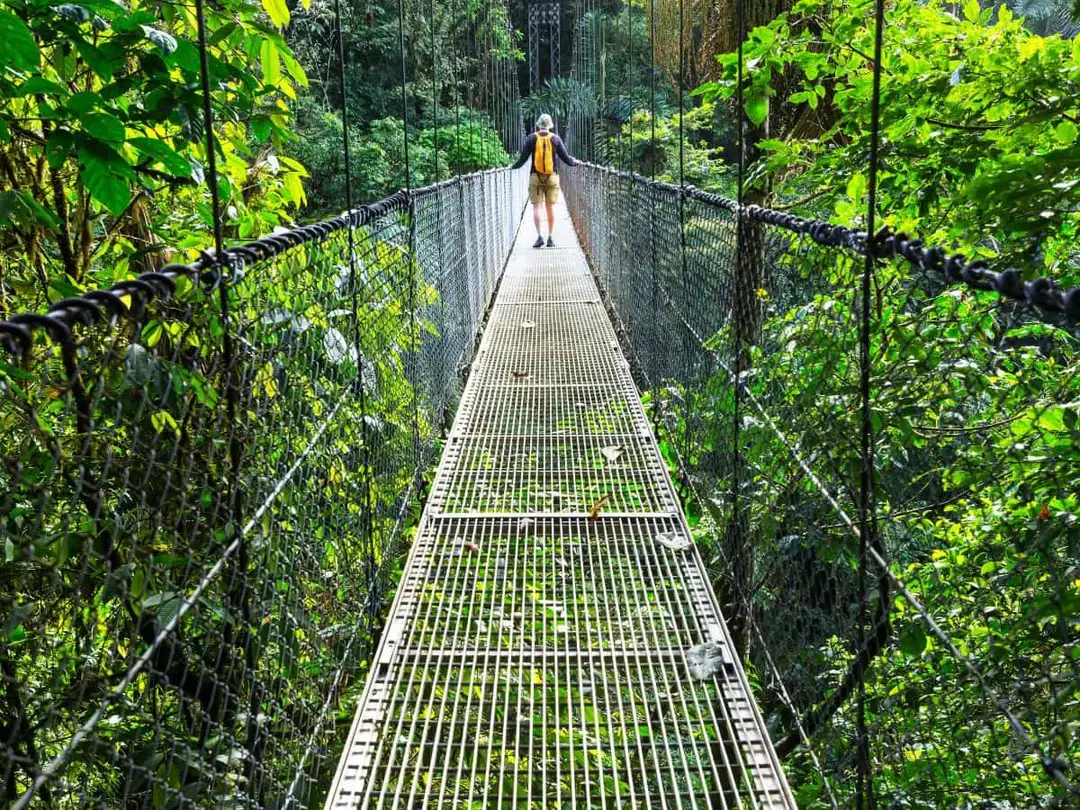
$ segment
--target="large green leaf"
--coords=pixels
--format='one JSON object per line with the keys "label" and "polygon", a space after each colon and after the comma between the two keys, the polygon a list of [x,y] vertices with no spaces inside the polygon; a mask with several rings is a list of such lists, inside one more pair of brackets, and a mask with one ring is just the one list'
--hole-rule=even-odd
{"label": "large green leaf", "polygon": [[290,13],[285,0],[262,0],[262,6],[275,26],[282,27],[288,25],[290,18]]}
{"label": "large green leaf", "polygon": [[744,100],[744,109],[748,119],[756,126],[760,126],[766,119],[768,115],[768,101],[767,97],[754,95],[749,97]]}
{"label": "large green leaf", "polygon": [[80,176],[91,196],[115,215],[120,216],[126,209],[132,197],[127,179],[118,171],[118,157],[107,157],[93,149],[79,149],[79,155],[82,168]]}
{"label": "large green leaf", "polygon": [[151,138],[139,137],[129,139],[128,143],[140,153],[163,165],[171,173],[180,176],[191,177],[191,166],[185,158],[161,140]]}
{"label": "large green leaf", "polygon": [[177,41],[172,35],[160,30],[143,24],[141,27],[148,40],[166,54],[171,54],[176,51],[178,45]]}
{"label": "large green leaf", "polygon": [[281,76],[279,52],[275,44],[268,39],[264,39],[261,45],[260,54],[260,59],[263,75],[263,81],[268,85],[276,85],[280,82]]}
{"label": "large green leaf", "polygon": [[32,32],[23,21],[7,10],[0,9],[0,61],[0,65],[12,65],[19,69],[30,70],[37,68],[40,62],[40,53]]}
{"label": "large green leaf", "polygon": [[111,114],[103,112],[90,112],[82,115],[79,119],[87,133],[99,140],[115,144],[124,142],[126,135],[124,124]]}

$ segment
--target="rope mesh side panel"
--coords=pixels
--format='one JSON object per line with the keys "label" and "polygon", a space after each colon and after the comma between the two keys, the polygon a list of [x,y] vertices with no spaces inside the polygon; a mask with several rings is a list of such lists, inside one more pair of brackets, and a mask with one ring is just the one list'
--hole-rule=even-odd
{"label": "rope mesh side panel", "polygon": [[[744,633],[749,660],[758,674],[758,697],[793,786],[842,807],[855,800],[855,683],[864,678],[876,800],[948,806],[976,799],[1025,806],[1049,796],[1071,801],[1078,737],[1066,724],[1078,672],[1071,654],[1076,544],[1072,520],[1076,467],[1074,406],[1079,388],[1076,338],[1055,316],[989,293],[974,294],[955,287],[932,268],[917,269],[902,260],[881,262],[871,293],[871,412],[876,436],[879,544],[870,543],[867,640],[858,643],[859,385],[859,286],[865,237],[839,235],[834,248],[828,227],[790,228],[772,213],[747,207],[740,259],[735,203],[690,189],[684,195],[686,262],[679,260],[679,188],[585,165],[564,176],[568,204],[639,382],[715,581],[734,640]],[[952,533],[980,538],[960,556],[939,539]],[[1007,505],[979,502],[989,485],[1009,499]],[[740,481],[741,524],[731,515],[735,480]],[[740,420],[732,423],[735,386],[741,386]],[[990,480],[974,477],[994,458]]]}
{"label": "rope mesh side panel", "polygon": [[[225,272],[208,258],[64,303],[47,316],[21,316],[3,330],[30,341],[9,340],[0,413],[7,435],[2,472],[6,631],[0,655],[6,697],[4,774],[11,798],[68,807],[311,806],[327,788],[342,738],[336,721],[354,702],[396,578],[407,523],[414,514],[419,485],[447,417],[523,203],[522,178],[497,171],[452,180],[414,193],[416,248],[410,252],[409,199],[402,193],[339,218],[231,249]],[[237,392],[236,422],[229,425],[225,401],[226,369],[217,297],[227,271]],[[468,220],[470,208],[497,199],[503,207],[486,215],[493,233],[485,252],[467,264],[460,249],[483,219]],[[227,499],[230,431],[243,449],[235,505]],[[439,261],[436,241],[457,233],[456,248]],[[350,274],[350,228],[356,273]]]}

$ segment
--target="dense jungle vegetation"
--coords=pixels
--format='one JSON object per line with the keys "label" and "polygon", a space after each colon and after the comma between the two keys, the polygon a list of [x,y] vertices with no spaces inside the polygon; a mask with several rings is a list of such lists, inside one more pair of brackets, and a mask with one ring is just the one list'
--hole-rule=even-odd
{"label": "dense jungle vegetation", "polygon": [[[115,325],[79,326],[77,353],[38,334],[19,362],[6,353],[0,361],[4,556],[0,568],[0,735],[5,751],[0,800],[7,807],[51,763],[62,762],[63,778],[42,786],[34,801],[45,806],[282,806],[325,790],[402,560],[405,532],[458,376],[459,353],[472,343],[466,324],[483,291],[462,302],[425,280],[411,244],[407,209],[397,206],[346,240],[344,233],[238,271],[222,293],[181,274],[147,306],[125,293],[116,304],[128,314]],[[0,6],[0,315],[42,311],[56,301],[195,258],[214,243],[194,5],[96,0],[75,4],[14,0]],[[234,246],[287,227],[338,214],[346,208],[343,131],[349,123],[354,204],[374,202],[401,187],[509,163],[484,77],[518,55],[503,6],[404,4],[405,59],[399,53],[399,6],[396,2],[343,3],[340,33],[331,3],[230,0],[206,4],[208,63],[225,242]],[[349,67],[341,97],[339,44]],[[80,743],[74,731],[89,721],[93,733]]]}
{"label": "dense jungle vegetation", "polygon": [[[1077,663],[1080,439],[1076,333],[994,307],[993,297],[943,285],[940,277],[882,264],[874,281],[871,385],[880,550],[957,649],[950,651],[884,576],[872,590],[876,627],[892,639],[882,652],[871,641],[867,696],[878,788],[894,807],[1053,807],[1074,802],[1031,748],[1018,741],[999,707],[1012,707],[1049,759],[1067,770],[1080,752]],[[669,381],[648,393],[661,415],[665,451],[684,478],[700,541],[710,550],[729,621],[752,662],[762,701],[802,806],[851,801],[855,702],[841,682],[855,669],[856,541],[820,493],[830,491],[850,516],[858,513],[857,329],[853,298],[862,266],[804,248],[785,256],[783,235],[760,231],[762,265],[742,340],[750,344],[748,356],[731,355],[737,321],[720,329],[705,344],[744,369],[749,391],[784,431],[793,453],[746,403],[737,440],[730,429],[734,405],[726,373],[682,383],[676,359]],[[1080,40],[1068,5],[898,2],[888,3],[882,74],[882,135],[877,194],[880,223],[981,260],[996,271],[1019,267],[1025,278],[1048,276],[1069,287],[1080,281],[1080,93]],[[747,200],[850,227],[865,224],[874,4],[802,0],[747,6],[752,19],[744,49],[743,110],[734,110],[737,62],[733,4],[697,4],[686,22],[695,105],[678,111],[678,4],[656,3],[659,75],[650,73],[647,6],[603,23],[607,49],[626,54],[646,52],[639,62],[607,64],[601,156],[615,165],[677,183],[682,129],[685,182],[734,197],[739,125],[750,153],[745,176]],[[731,531],[731,449],[734,441],[753,472],[739,490],[751,513],[741,531]],[[690,212],[685,225],[691,267],[718,237],[708,217]],[[799,743],[794,712],[816,738],[815,761]],[[582,91],[570,83],[548,88],[571,109]],[[984,681],[978,684],[958,654],[976,662]],[[821,485],[811,483],[795,456],[808,460]]]}
{"label": "dense jungle vegetation", "polygon": [[[80,358],[100,382],[93,405],[110,429],[91,441],[76,427],[58,353],[36,344],[33,365],[0,360],[4,556],[0,569],[0,723],[9,751],[1,793],[9,801],[69,742],[87,707],[101,702],[237,530],[214,522],[229,497],[253,501],[311,438],[326,402],[347,392],[361,359],[361,403],[349,402],[334,443],[318,458],[331,472],[289,488],[244,565],[281,573],[261,593],[233,584],[199,603],[200,621],[135,683],[138,693],[70,757],[68,793],[42,794],[46,806],[77,806],[83,795],[106,807],[283,806],[302,741],[318,738],[322,761],[332,762],[362,684],[373,627],[347,646],[375,577],[392,579],[394,566],[380,558],[378,573],[353,564],[373,538],[397,538],[416,461],[415,435],[430,443],[439,427],[406,407],[420,396],[404,360],[433,330],[422,321],[399,325],[408,308],[435,303],[439,292],[417,281],[402,224],[363,236],[365,310],[355,350],[334,324],[357,292],[341,282],[353,248],[339,237],[299,258],[275,262],[233,294],[265,303],[290,342],[287,369],[269,364],[270,328],[250,332],[238,435],[222,419],[230,372],[208,345],[223,330],[210,294],[182,281],[170,309],[116,337],[93,331]],[[1032,318],[1003,316],[990,297],[890,266],[878,278],[873,354],[879,522],[889,560],[960,650],[979,662],[988,683],[975,683],[895,593],[875,593],[892,622],[890,647],[873,661],[867,691],[882,789],[896,807],[1042,808],[1071,806],[985,697],[987,684],[1008,703],[1061,767],[1080,758],[1080,493],[1080,395],[1075,334]],[[193,6],[140,0],[5,0],[0,7],[0,319],[195,256],[213,243]],[[406,115],[411,186],[509,162],[485,88],[494,61],[522,59],[523,4],[405,2],[405,80],[403,85],[397,0],[344,0],[341,37],[348,77],[341,96],[333,4],[316,0],[219,0],[206,6],[225,236],[230,245],[345,209],[342,133],[348,124],[355,202],[372,202],[405,185]],[[856,228],[865,224],[873,4],[818,0],[750,2],[743,109],[735,109],[735,3],[688,2],[686,73],[679,77],[677,5],[635,2],[603,4],[564,32],[564,53],[588,29],[603,67],[596,82],[554,76],[523,101],[527,120],[540,110],[594,120],[598,162],[734,196],[739,127],[752,151],[745,177],[749,200]],[[883,135],[877,206],[887,225],[986,260],[989,266],[1080,285],[1080,10],[1061,0],[947,3],[889,2],[882,90]],[[731,392],[717,376],[694,390],[673,381],[647,393],[658,407],[666,452],[695,476],[687,506],[723,593],[751,593],[742,639],[770,728],[784,751],[802,807],[829,807],[825,778],[842,798],[853,765],[850,703],[828,713],[816,735],[818,764],[792,740],[793,714],[825,706],[852,664],[853,542],[786,451],[755,421],[742,430],[743,455],[754,462],[749,530],[734,541],[720,529],[730,486],[715,456],[730,440]],[[851,498],[855,335],[849,290],[860,268],[840,262],[760,279],[750,386],[847,507]],[[234,494],[211,485],[238,438],[252,460]],[[174,483],[157,456],[172,446],[208,475]],[[162,716],[184,716],[187,740],[161,753]],[[273,671],[258,693],[243,662],[255,656]],[[340,698],[328,723],[314,723],[328,692]],[[329,780],[324,768],[301,781],[315,795]],[[730,582],[730,559],[750,555],[739,583]],[[288,679],[295,706],[269,698]],[[401,545],[388,541],[378,552],[400,560]],[[369,504],[373,518],[333,504]],[[299,552],[291,540],[302,534],[319,540]],[[347,678],[326,682],[351,655]],[[366,455],[377,444],[383,468]]]}

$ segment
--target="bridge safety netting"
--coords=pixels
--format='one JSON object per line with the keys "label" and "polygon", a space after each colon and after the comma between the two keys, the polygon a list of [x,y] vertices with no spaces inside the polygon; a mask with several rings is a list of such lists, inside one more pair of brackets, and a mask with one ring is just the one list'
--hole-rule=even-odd
{"label": "bridge safety netting", "polygon": [[341,740],[339,723],[363,679],[417,505],[439,436],[454,409],[462,372],[503,266],[524,203],[522,178],[491,170],[391,198],[323,223],[277,234],[227,251],[224,263],[208,253],[191,265],[175,265],[4,323],[2,498],[4,554],[2,664],[4,697],[5,791],[16,807],[305,807],[329,779]]}
{"label": "bridge safety netting", "polygon": [[[936,260],[885,259],[900,238],[879,249],[869,301],[869,401],[873,443],[872,500],[864,518],[861,505],[860,287],[866,235],[802,221],[697,191],[586,164],[564,177],[571,211],[646,401],[714,579],[732,636],[756,672],[759,701],[800,803],[849,807],[858,794],[857,715],[861,700],[873,759],[872,788],[890,807],[1065,806],[1074,794],[1077,727],[1078,504],[1075,483],[1080,470],[1078,345],[1074,322],[994,293],[971,290],[972,279]],[[868,566],[859,571],[860,523],[869,522]]]}

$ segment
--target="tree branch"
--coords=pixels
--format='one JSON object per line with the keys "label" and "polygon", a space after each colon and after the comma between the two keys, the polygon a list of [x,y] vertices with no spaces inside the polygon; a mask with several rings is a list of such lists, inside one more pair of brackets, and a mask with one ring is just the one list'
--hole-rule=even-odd
{"label": "tree branch", "polygon": [[946,128],[972,132],[977,132],[1001,129],[1006,125],[1002,124],[981,124],[979,125],[958,123],[930,117],[924,119],[929,123]]}

